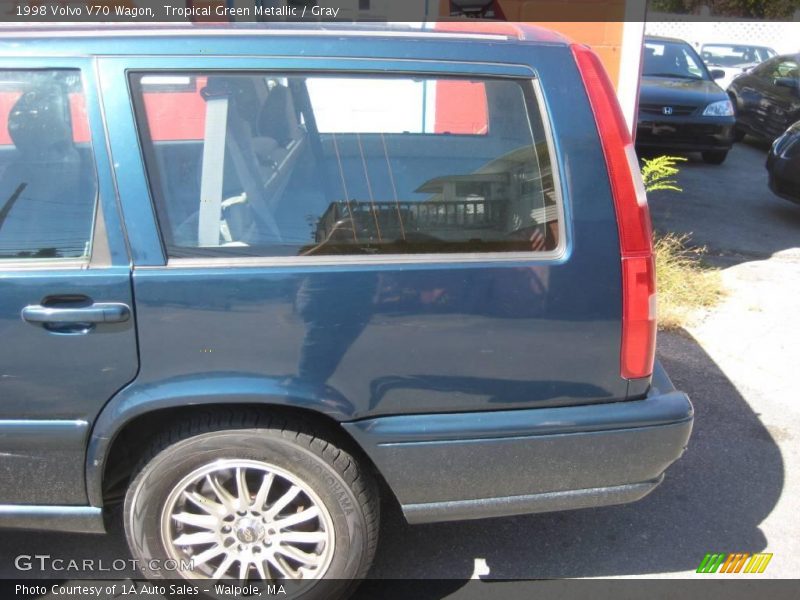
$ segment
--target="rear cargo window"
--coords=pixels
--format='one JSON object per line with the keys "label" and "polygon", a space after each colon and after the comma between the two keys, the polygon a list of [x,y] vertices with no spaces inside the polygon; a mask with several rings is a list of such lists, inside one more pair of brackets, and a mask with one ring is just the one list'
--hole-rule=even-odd
{"label": "rear cargo window", "polygon": [[169,257],[370,255],[553,251],[558,247],[561,228],[547,137],[531,80],[370,76],[185,73],[133,73],[131,82],[145,161],[164,241]]}

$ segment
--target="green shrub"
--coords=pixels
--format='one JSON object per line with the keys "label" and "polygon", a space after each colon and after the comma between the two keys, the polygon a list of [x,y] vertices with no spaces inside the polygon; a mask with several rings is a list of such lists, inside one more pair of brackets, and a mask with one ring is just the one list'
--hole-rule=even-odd
{"label": "green shrub", "polygon": [[[659,328],[664,330],[677,329],[686,326],[697,311],[714,307],[723,295],[723,287],[719,271],[703,264],[702,257],[706,249],[689,246],[690,236],[671,233],[654,233],[654,250],[658,292],[658,312]],[[661,156],[656,158],[643,160],[642,175],[646,191],[651,192],[660,190],[680,192],[684,190],[678,186],[676,177],[679,173],[678,162],[685,162],[686,158],[667,156]]]}

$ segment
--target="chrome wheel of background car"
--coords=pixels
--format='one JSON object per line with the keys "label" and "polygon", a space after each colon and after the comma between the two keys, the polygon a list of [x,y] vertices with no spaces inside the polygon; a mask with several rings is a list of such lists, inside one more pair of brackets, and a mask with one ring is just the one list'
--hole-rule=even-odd
{"label": "chrome wheel of background car", "polygon": [[168,497],[161,514],[160,527],[163,544],[171,558],[179,562],[191,559],[193,569],[180,572],[186,578],[278,581],[322,578],[330,565],[334,550],[334,531],[331,515],[316,493],[305,483],[287,471],[261,461],[232,459],[215,461],[192,471],[175,486]]}

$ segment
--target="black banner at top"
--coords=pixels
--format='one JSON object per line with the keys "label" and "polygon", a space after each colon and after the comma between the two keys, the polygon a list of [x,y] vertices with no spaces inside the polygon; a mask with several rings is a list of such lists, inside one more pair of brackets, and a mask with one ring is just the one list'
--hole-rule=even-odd
{"label": "black banner at top", "polygon": [[20,24],[83,22],[145,24],[164,22],[259,22],[282,21],[304,22],[401,21],[435,21],[469,18],[510,21],[545,22],[607,22],[669,20],[693,21],[754,20],[797,21],[800,33],[800,0],[490,0],[0,0],[0,21]]}

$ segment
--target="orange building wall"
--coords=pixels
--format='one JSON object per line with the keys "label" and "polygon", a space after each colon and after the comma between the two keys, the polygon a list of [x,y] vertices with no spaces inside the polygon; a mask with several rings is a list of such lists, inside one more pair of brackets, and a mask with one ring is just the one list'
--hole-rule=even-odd
{"label": "orange building wall", "polygon": [[[626,0],[497,0],[507,21],[526,22],[558,31],[577,42],[589,45],[598,54],[613,82],[619,84],[621,54],[626,7]],[[440,0],[441,14],[449,16],[449,0]]]}
{"label": "orange building wall", "polygon": [[[531,22],[557,31],[576,41],[591,46],[601,59],[612,80],[617,84],[619,81],[623,28],[625,17],[625,0],[498,0],[507,20]],[[553,16],[559,20],[549,21]],[[576,21],[563,21],[568,18]]]}
{"label": "orange building wall", "polygon": [[623,28],[625,24],[621,21],[615,22],[537,22],[536,24],[558,31],[575,41],[589,45],[599,56],[613,82],[619,83]]}

